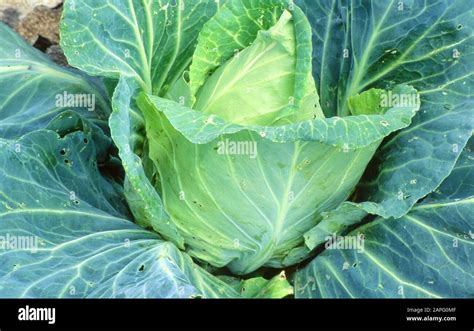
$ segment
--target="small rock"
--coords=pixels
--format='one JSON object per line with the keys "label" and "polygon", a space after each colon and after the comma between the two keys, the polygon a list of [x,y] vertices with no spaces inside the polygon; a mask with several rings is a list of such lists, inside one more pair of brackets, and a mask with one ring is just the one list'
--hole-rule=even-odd
{"label": "small rock", "polygon": [[67,60],[62,50],[59,45],[52,45],[46,50],[46,54],[51,58],[51,60],[60,65],[64,66],[68,66]]}
{"label": "small rock", "polygon": [[18,25],[20,21],[20,13],[14,8],[7,8],[3,10],[0,10],[0,20],[10,27],[10,28],[15,29]]}
{"label": "small rock", "polygon": [[62,4],[63,0],[0,0],[0,16],[2,16],[2,11],[5,16],[7,14],[6,11],[14,9],[17,12],[18,16],[17,16],[19,20],[23,19],[27,15],[34,10],[35,7],[40,6],[45,6],[49,8],[54,8]]}
{"label": "small rock", "polygon": [[53,44],[57,44],[59,41],[59,23],[60,21],[62,8],[51,9],[45,6],[38,6],[20,22],[17,28],[18,33],[31,44],[34,44],[40,36],[48,40]]}

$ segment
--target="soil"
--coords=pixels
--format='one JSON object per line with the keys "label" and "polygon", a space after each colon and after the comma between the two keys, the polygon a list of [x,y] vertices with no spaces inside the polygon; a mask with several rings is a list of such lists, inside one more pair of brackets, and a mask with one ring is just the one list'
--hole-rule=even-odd
{"label": "soil", "polygon": [[55,62],[63,66],[67,66],[67,61],[59,45],[59,26],[62,10],[62,0],[39,0],[23,2],[16,0],[2,0],[0,7],[0,20],[16,31],[20,35],[31,45],[45,53]]}

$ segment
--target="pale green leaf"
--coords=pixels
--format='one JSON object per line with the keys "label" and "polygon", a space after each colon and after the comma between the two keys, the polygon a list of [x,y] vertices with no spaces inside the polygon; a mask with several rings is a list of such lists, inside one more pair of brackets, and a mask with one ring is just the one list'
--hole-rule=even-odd
{"label": "pale green leaf", "polygon": [[288,7],[289,0],[250,1],[246,0],[228,0],[219,10],[216,15],[205,24],[199,34],[197,46],[190,69],[190,81],[191,95],[194,96],[212,72],[238,52],[249,46],[255,39],[259,31],[271,28],[279,19],[284,9]]}
{"label": "pale green leaf", "polygon": [[134,137],[138,130],[136,126],[142,126],[141,117],[133,116],[136,112],[130,110],[135,108],[133,96],[137,88],[133,82],[129,82],[125,79],[121,78],[116,89],[113,99],[113,104],[114,110],[110,118],[110,125],[112,138],[118,147],[120,156],[126,173],[125,186],[125,193],[128,202],[138,224],[147,227],[151,227],[166,239],[175,243],[178,247],[183,248],[183,240],[178,233],[174,224],[170,219],[163,207],[162,200],[150,182],[145,173],[143,166],[142,159],[135,154]]}

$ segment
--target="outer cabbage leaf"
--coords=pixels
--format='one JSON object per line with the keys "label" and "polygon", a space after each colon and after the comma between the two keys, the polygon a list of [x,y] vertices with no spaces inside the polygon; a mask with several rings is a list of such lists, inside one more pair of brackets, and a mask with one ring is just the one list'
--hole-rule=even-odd
{"label": "outer cabbage leaf", "polygon": [[357,205],[350,202],[345,202],[333,210],[322,214],[322,220],[315,226],[304,234],[305,242],[306,247],[311,250],[328,241],[327,238],[335,234],[340,235],[344,234],[346,230],[358,223],[366,217],[368,213]]}
{"label": "outer cabbage leaf", "polygon": [[182,248],[182,241],[163,209],[161,201],[151,185],[147,176],[151,170],[146,167],[147,161],[143,119],[140,111],[134,103],[134,93],[139,89],[161,95],[166,93],[172,83],[178,79],[190,64],[197,36],[204,23],[216,12],[218,5],[214,0],[198,1],[180,1],[107,2],[92,0],[84,4],[80,4],[73,0],[68,0],[65,4],[61,28],[61,42],[69,63],[93,75],[100,75],[115,79],[122,77],[115,90],[113,101],[114,114],[110,118],[110,126],[113,139],[119,149],[126,175],[125,192],[135,218],[140,225],[153,228],[166,238]]}
{"label": "outer cabbage leaf", "polygon": [[[67,109],[73,109],[94,123],[103,128],[107,128],[106,118],[110,112],[107,99],[103,90],[96,81],[67,69],[60,67],[55,64],[39,51],[33,48],[0,21],[0,138],[18,138],[28,132],[43,128],[57,115]],[[91,109],[86,109],[90,106],[69,107],[63,103],[57,103],[59,97],[64,98],[65,92],[67,96],[88,94],[95,101]]]}
{"label": "outer cabbage leaf", "polygon": [[72,132],[63,137],[50,130],[42,130],[27,134],[18,140],[2,140],[0,152],[0,236],[1,240],[0,257],[2,264],[0,272],[0,297],[56,298],[61,297],[75,298],[92,297],[136,298],[193,297],[237,297],[238,293],[194,264],[191,259],[170,243],[162,240],[155,234],[144,230],[127,219],[123,211],[124,200],[118,187],[100,174],[97,167],[95,143],[91,135],[80,131]]}
{"label": "outer cabbage leaf", "polygon": [[474,241],[472,230],[472,215],[474,211],[473,186],[472,179],[474,168],[473,139],[463,152],[451,174],[438,189],[413,207],[411,211],[400,219],[387,219],[379,218],[354,230],[349,235],[363,234],[365,238],[364,251],[360,253],[355,250],[325,250],[303,269],[298,271],[295,278],[295,295],[300,298],[351,297],[403,298],[408,297],[472,297],[474,293],[474,263],[473,259]]}
{"label": "outer cabbage leaf", "polygon": [[[222,135],[237,133],[244,130],[250,130],[271,141],[281,143],[299,141],[316,141],[346,150],[351,150],[367,146],[382,139],[393,132],[409,126],[419,107],[419,104],[409,104],[396,106],[389,109],[383,114],[353,116],[341,118],[335,117],[327,119],[317,118],[286,125],[274,126],[244,125],[229,123],[216,115],[209,115],[193,109],[175,101],[150,95],[142,95],[139,99],[142,103],[143,109],[148,110],[151,102],[158,111],[163,113],[172,126],[190,141],[197,144],[207,144]],[[401,85],[394,88],[393,92],[399,94],[415,95],[418,93],[411,86]],[[366,107],[359,112],[371,113],[371,109]]]}
{"label": "outer cabbage leaf", "polygon": [[310,21],[312,28],[312,34],[313,54],[312,58],[313,66],[313,74],[316,84],[321,105],[327,118],[338,115],[338,87],[340,79],[347,77],[349,50],[349,27],[348,18],[346,1],[336,0],[315,1],[307,0],[295,0],[296,4],[301,8]]}
{"label": "outer cabbage leaf", "polygon": [[65,3],[61,29],[61,43],[70,64],[92,75],[98,75],[117,79],[121,76],[130,77],[145,90],[157,94],[164,93],[169,87],[190,64],[196,38],[203,25],[216,11],[219,2],[208,0],[204,1],[196,0],[187,1],[181,0],[172,1],[164,0],[150,1],[115,1],[89,0],[85,3],[69,0]]}
{"label": "outer cabbage leaf", "polygon": [[184,248],[184,243],[175,226],[165,211],[160,197],[150,182],[145,172],[142,159],[138,155],[133,152],[135,138],[138,127],[142,125],[142,119],[135,117],[136,111],[130,111],[131,109],[138,110],[135,104],[133,95],[136,93],[137,88],[136,84],[121,77],[117,86],[113,99],[113,105],[114,111],[110,118],[110,124],[112,138],[119,149],[119,154],[127,176],[125,182],[125,195],[137,223],[145,227],[151,227],[166,239],[174,243],[180,248]]}
{"label": "outer cabbage leaf", "polygon": [[314,50],[313,73],[318,85],[322,107],[331,114],[349,115],[349,100],[351,96],[371,88],[391,89],[395,84],[406,83],[414,86],[421,94],[421,108],[410,127],[389,138],[377,154],[370,173],[365,177],[357,198],[364,203],[356,206],[366,212],[388,217],[402,217],[419,200],[431,192],[448,176],[474,128],[472,94],[474,62],[470,60],[474,51],[473,23],[474,10],[468,2],[446,0],[401,2],[397,1],[321,1],[316,4],[308,0],[298,0],[297,4],[301,5],[312,25]]}

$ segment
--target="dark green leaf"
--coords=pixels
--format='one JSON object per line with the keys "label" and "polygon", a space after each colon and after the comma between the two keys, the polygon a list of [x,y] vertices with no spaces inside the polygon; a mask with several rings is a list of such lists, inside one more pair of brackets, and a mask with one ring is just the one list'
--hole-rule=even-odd
{"label": "dark green leaf", "polygon": [[295,292],[297,297],[379,297],[390,297],[394,298],[413,297],[474,297],[474,234],[472,230],[472,216],[474,212],[474,202],[472,191],[473,154],[471,141],[469,147],[465,149],[452,173],[435,192],[413,207],[410,212],[400,219],[385,219],[379,218],[351,232],[345,238],[353,237],[363,233],[364,238],[361,250],[351,249],[327,249],[302,270],[298,271],[295,280]]}

